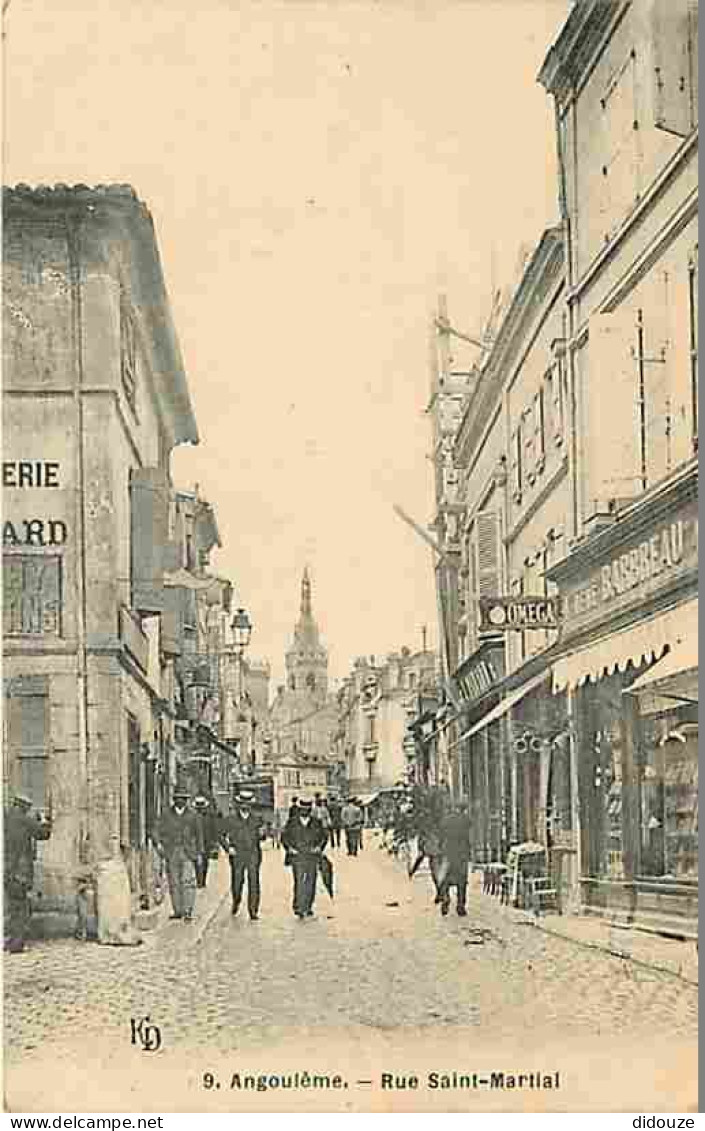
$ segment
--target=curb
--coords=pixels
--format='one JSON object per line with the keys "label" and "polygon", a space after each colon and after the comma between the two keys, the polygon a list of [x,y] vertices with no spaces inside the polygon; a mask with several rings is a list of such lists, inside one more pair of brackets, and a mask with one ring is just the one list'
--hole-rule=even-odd
{"label": "curb", "polygon": [[615,948],[605,944],[579,939],[571,935],[553,929],[531,919],[517,920],[540,931],[545,934],[570,942],[585,949],[597,950],[615,957],[632,962],[640,967],[668,975],[679,980],[685,984],[698,988],[699,982],[694,980],[671,968],[636,957],[630,953]]}

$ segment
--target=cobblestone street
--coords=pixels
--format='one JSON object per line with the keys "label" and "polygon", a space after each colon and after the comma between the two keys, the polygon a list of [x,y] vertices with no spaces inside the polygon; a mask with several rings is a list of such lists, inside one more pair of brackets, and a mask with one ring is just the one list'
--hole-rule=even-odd
{"label": "cobblestone street", "polygon": [[[248,1091],[230,1086],[233,1073],[340,1072],[347,1087],[319,1093],[315,1109],[332,1110],[683,1110],[697,1101],[686,1089],[695,1055],[697,989],[673,977],[536,930],[515,913],[471,887],[468,919],[441,918],[432,902],[427,874],[409,881],[403,868],[368,835],[364,852],[356,860],[334,851],[338,889],[334,903],[319,891],[315,919],[301,923],[290,912],[290,875],[276,849],[265,851],[261,921],[230,916],[227,862],[221,858],[191,925],[163,920],[138,948],[107,948],[72,941],[42,942],[5,963],[6,1089],[10,1110],[293,1110],[311,1103],[310,1091]],[[427,1074],[437,1072],[561,1073],[558,1090],[428,1089]],[[162,1048],[151,1054],[131,1044],[130,1019],[148,1016],[161,1030]],[[421,1075],[418,1091],[381,1089],[379,1077],[384,1072]],[[644,1077],[637,1052],[648,1044],[660,1074]],[[203,1073],[213,1071],[221,1087],[203,1088]]]}

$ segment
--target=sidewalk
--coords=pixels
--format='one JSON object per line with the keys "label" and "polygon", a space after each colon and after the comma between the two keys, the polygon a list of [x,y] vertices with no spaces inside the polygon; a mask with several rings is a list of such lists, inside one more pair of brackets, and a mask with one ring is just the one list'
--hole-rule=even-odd
{"label": "sidewalk", "polygon": [[601,950],[647,967],[674,975],[691,984],[698,985],[698,955],[695,942],[689,941],[679,941],[636,929],[618,927],[606,920],[590,916],[547,914],[538,918],[523,912],[518,914],[519,920],[544,932],[588,948]]}

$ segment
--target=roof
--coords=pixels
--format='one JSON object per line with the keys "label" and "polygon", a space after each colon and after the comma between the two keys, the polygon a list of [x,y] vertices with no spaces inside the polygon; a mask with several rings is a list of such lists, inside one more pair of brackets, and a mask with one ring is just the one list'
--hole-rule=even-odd
{"label": "roof", "polygon": [[154,381],[154,391],[172,444],[187,442],[198,443],[199,438],[181,353],[173,322],[151,213],[129,184],[97,185],[51,185],[3,187],[3,224],[5,235],[14,228],[17,221],[25,228],[51,217],[58,219],[74,237],[79,269],[105,271],[106,267],[119,279],[133,308],[141,330],[140,337]]}

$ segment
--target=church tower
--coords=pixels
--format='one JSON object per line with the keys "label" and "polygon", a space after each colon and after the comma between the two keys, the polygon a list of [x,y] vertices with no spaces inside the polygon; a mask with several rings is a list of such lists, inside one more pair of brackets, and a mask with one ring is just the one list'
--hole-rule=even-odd
{"label": "church tower", "polygon": [[328,652],[321,643],[318,626],[312,612],[312,589],[308,566],[304,570],[301,587],[300,615],[295,627],[293,641],[285,657],[288,691],[306,695],[317,703],[322,703],[326,700],[328,685]]}

